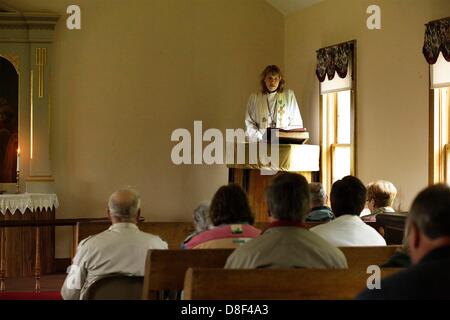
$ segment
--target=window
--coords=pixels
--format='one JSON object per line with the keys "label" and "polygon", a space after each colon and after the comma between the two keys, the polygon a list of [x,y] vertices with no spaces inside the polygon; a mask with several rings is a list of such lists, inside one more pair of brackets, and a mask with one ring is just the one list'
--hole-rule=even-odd
{"label": "window", "polygon": [[[432,108],[431,112],[432,126],[431,124],[432,132],[431,168],[430,173],[431,179],[430,183],[436,183],[445,182],[450,184],[450,87],[445,87],[441,88],[436,88],[432,89]],[[450,66],[450,61],[446,63]]]}
{"label": "window", "polygon": [[[345,76],[341,77],[342,73],[334,76],[331,80],[326,78],[320,84],[320,128],[321,160],[321,180],[325,190],[329,192],[333,183],[338,180],[347,175],[355,175],[355,141],[354,136],[355,120],[355,95],[356,81],[353,68],[355,64],[355,49],[356,41],[345,43],[349,47],[348,55],[348,69]],[[342,45],[340,45],[327,48],[336,48]]]}
{"label": "window", "polygon": [[450,42],[450,17],[446,18],[432,21],[426,24],[424,43],[422,51],[426,60],[430,66],[430,110],[429,123],[430,133],[429,156],[429,184],[442,183],[450,184],[450,79],[450,53],[447,46]]}

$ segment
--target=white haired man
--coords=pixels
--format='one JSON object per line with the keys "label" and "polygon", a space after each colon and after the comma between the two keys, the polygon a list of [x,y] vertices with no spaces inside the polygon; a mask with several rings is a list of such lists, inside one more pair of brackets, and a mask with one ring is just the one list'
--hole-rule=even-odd
{"label": "white haired man", "polygon": [[116,191],[110,196],[108,204],[108,216],[112,222],[112,226],[108,230],[82,240],[79,245],[68,274],[61,290],[62,297],[67,300],[74,300],[83,299],[85,293],[90,284],[98,278],[107,274],[118,273],[134,276],[144,276],[146,254],[149,249],[167,249],[168,245],[157,236],[140,231],[136,225],[140,216],[140,197],[136,191],[129,189],[121,189]]}
{"label": "white haired man", "polygon": [[328,198],[323,188],[321,183],[315,182],[309,184],[310,193],[311,195],[310,200],[310,204],[311,208],[306,218],[306,222],[326,222],[335,218],[333,213],[331,209],[326,205]]}

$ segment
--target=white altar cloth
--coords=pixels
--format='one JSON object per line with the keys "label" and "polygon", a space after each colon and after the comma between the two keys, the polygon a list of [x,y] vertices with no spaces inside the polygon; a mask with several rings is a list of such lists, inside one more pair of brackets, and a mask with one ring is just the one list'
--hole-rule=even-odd
{"label": "white altar cloth", "polygon": [[17,210],[24,214],[28,208],[33,212],[39,209],[41,210],[48,209],[57,208],[59,205],[58,199],[56,194],[25,193],[23,194],[0,194],[0,213],[4,215],[9,210],[13,215]]}

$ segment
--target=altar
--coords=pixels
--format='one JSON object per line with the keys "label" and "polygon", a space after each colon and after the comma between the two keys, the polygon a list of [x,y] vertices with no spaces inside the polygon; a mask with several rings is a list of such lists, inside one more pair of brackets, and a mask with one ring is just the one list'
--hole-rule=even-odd
{"label": "altar", "polygon": [[[278,172],[293,172],[302,174],[310,182],[319,181],[320,161],[320,147],[317,145],[295,144],[280,144],[275,146],[278,148],[278,156],[276,161],[271,161],[274,157],[267,156],[263,153],[257,152],[257,158],[252,161],[250,156],[252,147],[250,143],[236,143],[234,146],[233,161],[227,165],[229,171],[228,182],[239,184],[247,193],[250,205],[255,215],[255,222],[268,222],[267,207],[264,194],[267,187]],[[239,148],[245,152],[245,161],[237,161],[237,156]],[[270,150],[270,145],[267,145],[270,155],[275,150]]]}
{"label": "altar", "polygon": [[[0,228],[0,252],[3,265],[1,269],[6,271],[6,277],[26,277],[34,275],[36,262],[36,236],[37,228],[39,228],[39,245],[41,268],[42,274],[47,274],[52,272],[55,253],[55,236],[54,227],[50,226],[32,227],[14,227]],[[0,194],[0,221],[23,220],[55,220],[55,210],[59,205],[56,194],[25,193],[23,194]]]}

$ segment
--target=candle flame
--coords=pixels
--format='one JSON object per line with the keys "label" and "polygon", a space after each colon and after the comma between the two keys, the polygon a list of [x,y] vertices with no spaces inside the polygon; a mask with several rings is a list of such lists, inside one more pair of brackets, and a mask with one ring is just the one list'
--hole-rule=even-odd
{"label": "candle flame", "polygon": [[20,146],[17,150],[17,154],[20,155]]}

